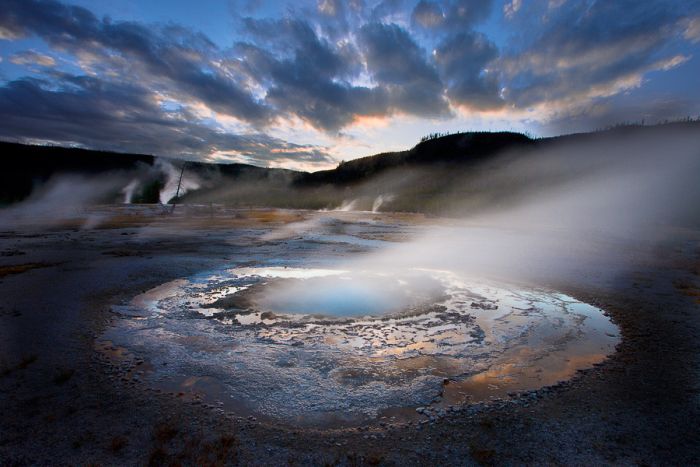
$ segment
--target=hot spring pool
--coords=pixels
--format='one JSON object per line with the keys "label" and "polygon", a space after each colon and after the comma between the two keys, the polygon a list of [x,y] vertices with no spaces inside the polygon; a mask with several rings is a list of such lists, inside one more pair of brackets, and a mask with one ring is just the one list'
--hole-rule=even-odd
{"label": "hot spring pool", "polygon": [[121,348],[150,362],[142,376],[145,384],[168,390],[196,394],[230,412],[294,424],[360,423],[424,406],[444,407],[504,397],[508,392],[540,388],[569,378],[579,369],[589,367],[612,353],[619,340],[617,329],[599,309],[557,292],[469,279],[448,271],[424,270],[382,271],[274,267],[226,269],[168,282],[134,298],[126,305],[113,307],[119,318],[101,339],[107,348]]}

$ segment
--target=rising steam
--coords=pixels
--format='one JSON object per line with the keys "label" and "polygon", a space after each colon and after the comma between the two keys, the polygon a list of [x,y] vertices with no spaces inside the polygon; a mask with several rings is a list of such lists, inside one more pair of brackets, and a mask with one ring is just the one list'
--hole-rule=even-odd
{"label": "rising steam", "polygon": [[124,204],[130,204],[136,202],[135,200],[142,198],[139,194],[146,190],[150,184],[157,183],[160,187],[158,190],[158,201],[162,204],[169,204],[176,195],[181,196],[192,190],[196,190],[203,186],[204,184],[200,177],[191,171],[182,170],[184,162],[176,163],[168,159],[158,158],[152,167],[140,167],[140,169],[122,190]]}
{"label": "rising steam", "polygon": [[[163,175],[165,179],[164,185],[160,192],[160,204],[168,204],[178,193],[178,184],[179,186],[179,196],[183,195],[189,191],[198,189],[202,184],[200,179],[190,171],[182,171],[182,163],[177,167],[170,161],[163,159],[157,159],[155,166]],[[179,177],[182,173],[182,179]]]}
{"label": "rising steam", "polygon": [[419,268],[448,269],[470,275],[487,275],[520,280],[555,280],[563,275],[571,276],[586,271],[610,278],[631,265],[630,251],[650,251],[654,245],[672,235],[674,227],[699,226],[700,212],[697,207],[700,199],[700,134],[696,131],[661,128],[641,135],[623,135],[604,139],[582,138],[573,144],[553,146],[548,149],[508,154],[477,170],[467,180],[479,185],[480,210],[473,212],[474,199],[454,202],[450,209],[454,212],[469,212],[451,226],[432,229],[419,239],[381,251],[354,264],[353,268],[364,270]]}
{"label": "rising steam", "polygon": [[133,201],[134,195],[136,191],[140,186],[140,182],[137,178],[129,182],[121,191],[124,196],[123,204],[131,204]]}
{"label": "rising steam", "polygon": [[[580,138],[576,142],[522,152],[508,153],[463,175],[456,183],[469,184],[474,195],[463,199],[456,199],[442,208],[459,216],[443,226],[430,228],[415,240],[381,249],[360,259],[349,260],[339,266],[357,276],[379,274],[399,276],[409,270],[448,270],[464,276],[541,284],[555,284],[562,279],[570,284],[593,279],[604,283],[633,268],[640,259],[654,251],[654,247],[672,236],[678,227],[700,227],[700,212],[697,207],[700,197],[700,133],[678,129],[658,129],[641,135],[622,135],[606,138]],[[302,282],[291,285],[284,293],[302,303],[317,299],[315,290]],[[419,279],[410,287],[417,287],[423,279]]]}
{"label": "rising steam", "polygon": [[372,212],[376,213],[380,211],[380,209],[385,203],[390,202],[394,199],[394,195],[388,194],[386,195],[381,195],[377,196],[374,201],[372,207]]}
{"label": "rising steam", "polygon": [[4,209],[0,210],[0,227],[5,228],[14,228],[26,225],[48,225],[55,224],[68,220],[81,219],[82,225],[87,228],[93,227],[99,223],[98,215],[86,215],[86,208],[96,204],[114,202],[116,196],[125,180],[124,174],[118,173],[89,177],[67,174],[54,176],[42,186],[35,189],[27,199],[17,204]]}

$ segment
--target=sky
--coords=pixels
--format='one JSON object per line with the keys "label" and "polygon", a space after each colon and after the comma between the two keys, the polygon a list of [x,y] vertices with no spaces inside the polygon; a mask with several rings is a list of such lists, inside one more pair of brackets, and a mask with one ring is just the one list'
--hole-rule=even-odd
{"label": "sky", "polygon": [[341,161],[383,152],[410,148],[428,133],[466,131],[519,131],[535,137],[589,131],[620,123],[652,123],[700,115],[700,0],[333,0],[278,2],[259,0],[72,0],[3,0],[0,15],[0,140],[40,144],[54,144],[216,162],[241,162],[264,166],[311,170],[334,167]]}

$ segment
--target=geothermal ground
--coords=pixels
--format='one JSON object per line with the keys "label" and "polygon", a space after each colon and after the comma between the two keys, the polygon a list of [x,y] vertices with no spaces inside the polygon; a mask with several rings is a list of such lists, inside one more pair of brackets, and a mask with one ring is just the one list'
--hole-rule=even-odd
{"label": "geothermal ground", "polygon": [[468,276],[454,270],[392,268],[388,265],[364,269],[361,259],[449,221],[415,215],[178,207],[173,215],[159,208],[106,206],[46,225],[41,219],[5,227],[0,237],[0,399],[0,464],[130,464],[215,463],[278,464],[552,463],[689,464],[699,462],[700,380],[700,248],[698,232],[669,231],[664,244],[624,246],[605,262],[632,265],[610,274],[591,260],[561,272],[541,273],[537,281]]}
{"label": "geothermal ground", "polygon": [[122,349],[150,363],[139,375],[144,382],[165,389],[186,390],[233,413],[298,426],[346,426],[382,420],[403,421],[422,418],[418,414],[459,410],[471,402],[487,402],[508,393],[551,385],[601,361],[612,352],[617,341],[617,329],[597,309],[560,294],[514,288],[508,289],[481,282],[466,282],[451,272],[425,270],[384,272],[261,266],[202,272],[189,279],[175,279],[134,298],[128,305],[112,309],[122,316],[98,341],[108,353]]}

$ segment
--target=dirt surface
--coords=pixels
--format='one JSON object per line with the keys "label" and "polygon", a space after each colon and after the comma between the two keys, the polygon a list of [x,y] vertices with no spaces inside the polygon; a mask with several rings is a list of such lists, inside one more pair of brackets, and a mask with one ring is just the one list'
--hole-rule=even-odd
{"label": "dirt surface", "polygon": [[[584,263],[572,276],[543,277],[543,284],[606,310],[619,328],[623,339],[610,359],[564,383],[486,404],[465,405],[442,414],[428,414],[411,423],[393,423],[389,420],[347,429],[318,429],[283,426],[225,412],[220,406],[203,404],[194,392],[170,392],[149,387],[140,380],[140,368],[150,363],[97,342],[116,318],[111,307],[165,282],[228,263],[245,267],[253,254],[318,258],[328,258],[373,248],[347,238],[402,240],[438,221],[410,215],[379,215],[368,225],[366,215],[343,214],[336,226],[342,242],[315,233],[290,233],[291,224],[314,220],[316,213],[282,211],[181,211],[172,216],[144,208],[103,208],[97,222],[78,219],[46,227],[25,225],[0,232],[0,357],[0,465],[98,464],[102,465],[309,464],[353,465],[464,464],[698,464],[700,460],[700,234],[676,230],[652,248],[632,247],[618,253],[634,266],[626,272],[609,275]],[[316,235],[302,251],[291,247],[300,236]],[[288,233],[270,237],[271,231]]]}

